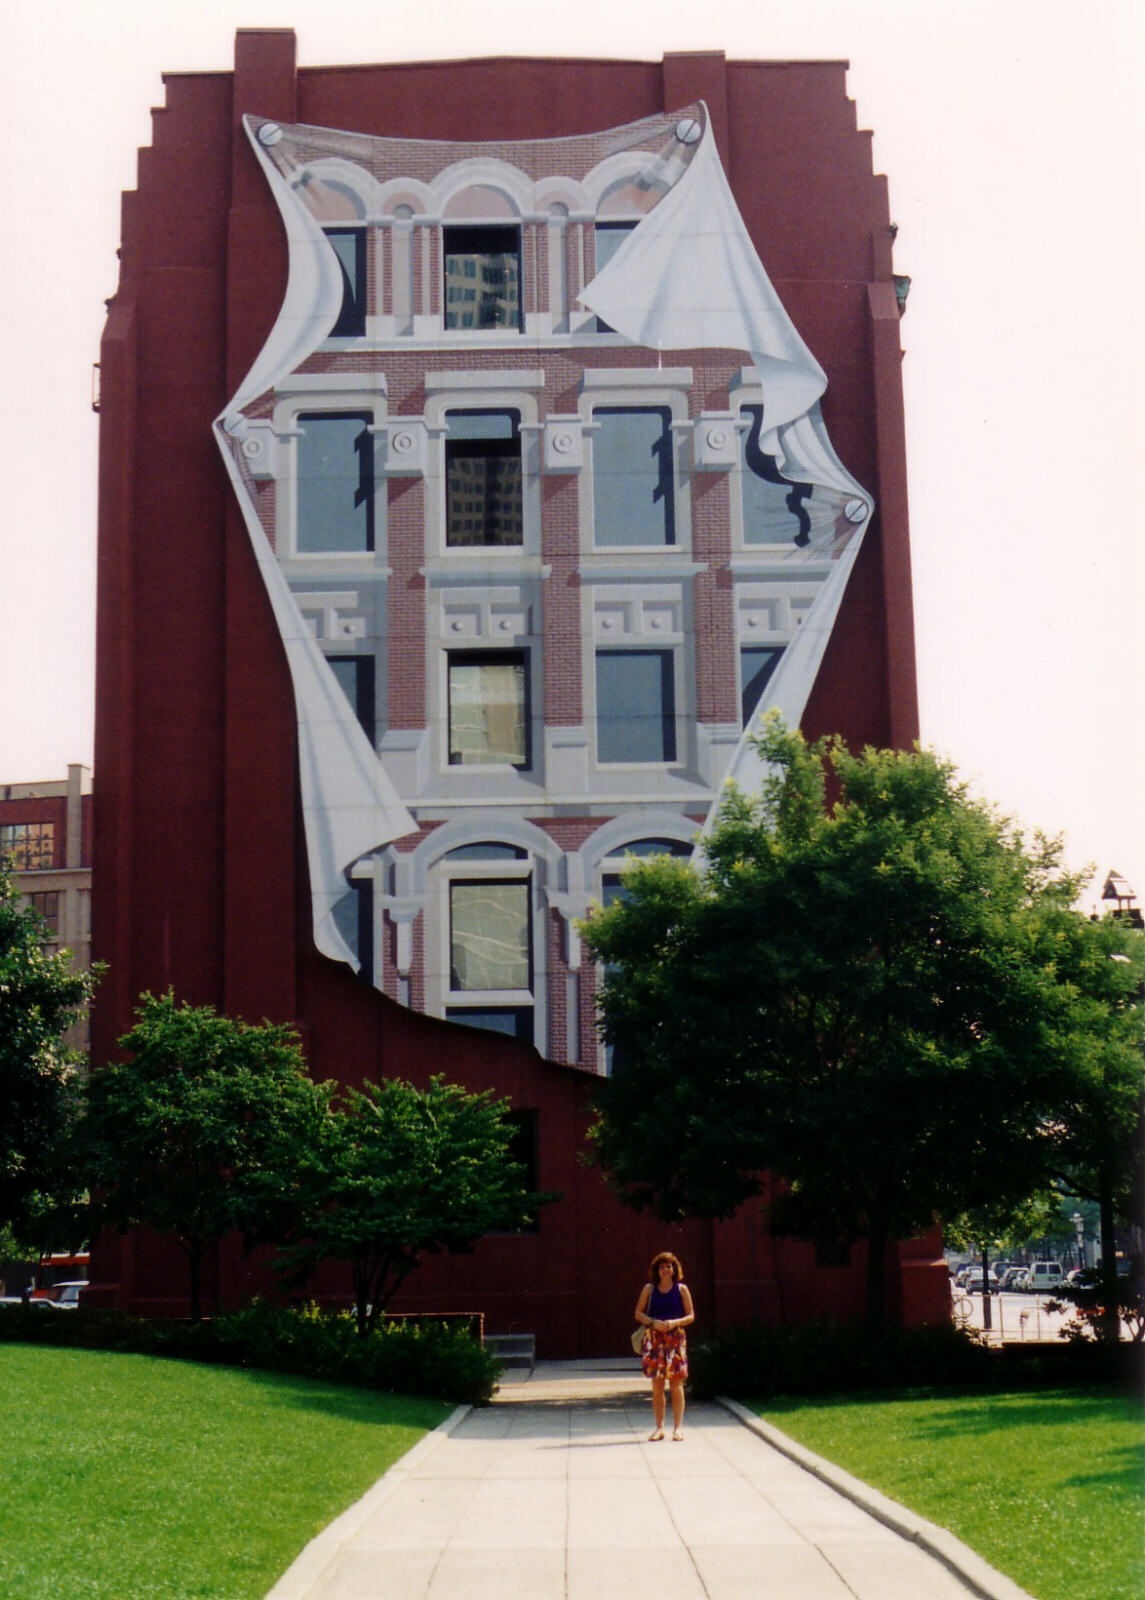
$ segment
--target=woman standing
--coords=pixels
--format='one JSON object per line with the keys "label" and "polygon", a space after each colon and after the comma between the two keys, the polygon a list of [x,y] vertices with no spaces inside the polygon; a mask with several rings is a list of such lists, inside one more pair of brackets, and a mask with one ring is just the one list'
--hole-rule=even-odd
{"label": "woman standing", "polygon": [[649,1270],[649,1281],[643,1286],[635,1310],[635,1320],[649,1330],[642,1350],[642,1367],[645,1375],[651,1378],[654,1425],[649,1441],[664,1439],[665,1383],[670,1386],[674,1426],[673,1441],[681,1441],[685,1406],[684,1385],[688,1375],[685,1328],[695,1319],[690,1291],[684,1283],[681,1264],[674,1254],[664,1251],[654,1257]]}

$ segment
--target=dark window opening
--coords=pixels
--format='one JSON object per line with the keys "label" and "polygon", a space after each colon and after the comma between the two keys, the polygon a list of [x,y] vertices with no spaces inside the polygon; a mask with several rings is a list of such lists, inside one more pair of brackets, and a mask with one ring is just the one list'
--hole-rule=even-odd
{"label": "dark window opening", "polygon": [[767,647],[745,647],[740,651],[742,726],[747,727],[783,654],[783,646]]}
{"label": "dark window opening", "polygon": [[366,237],[363,228],[347,227],[324,230],[337,256],[342,275],[343,287],[342,303],[338,319],[331,331],[331,337],[351,337],[364,335],[366,330]]}
{"label": "dark window opening", "polygon": [[369,552],[374,550],[374,455],[369,413],[318,413],[299,416],[301,434],[297,441],[297,549],[303,553]]}
{"label": "dark window opening", "polygon": [[371,743],[375,744],[376,732],[375,659],[371,656],[332,657],[327,660],[355,715]]}
{"label": "dark window opening", "polygon": [[596,658],[597,759],[599,763],[671,762],[676,759],[674,664],[672,651],[598,651]]}
{"label": "dark window opening", "polygon": [[519,546],[523,543],[523,491],[519,411],[460,410],[447,413],[448,434],[445,446],[446,472],[446,542],[449,547],[483,546],[488,547]]}
{"label": "dark window opening", "polygon": [[675,544],[675,513],[671,413],[667,407],[597,407],[592,414],[597,427],[592,443],[594,535],[596,546],[669,546]]}
{"label": "dark window opening", "polygon": [[514,226],[488,226],[458,225],[443,227],[444,287],[444,325],[447,330],[484,329],[522,329],[520,283],[520,229]]}

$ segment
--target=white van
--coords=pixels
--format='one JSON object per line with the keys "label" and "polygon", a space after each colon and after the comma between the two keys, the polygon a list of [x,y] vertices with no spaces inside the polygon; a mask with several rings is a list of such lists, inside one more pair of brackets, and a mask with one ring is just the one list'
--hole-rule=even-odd
{"label": "white van", "polygon": [[1065,1275],[1060,1262],[1054,1261],[1037,1261],[1028,1267],[1026,1277],[1022,1285],[1023,1292],[1034,1293],[1050,1290],[1064,1284]]}

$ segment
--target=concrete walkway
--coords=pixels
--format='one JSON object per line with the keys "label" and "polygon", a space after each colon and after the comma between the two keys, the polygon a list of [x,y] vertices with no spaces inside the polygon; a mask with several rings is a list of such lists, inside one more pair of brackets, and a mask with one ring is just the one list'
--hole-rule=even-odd
{"label": "concrete walkway", "polygon": [[531,1376],[507,1376],[492,1407],[457,1410],[303,1552],[267,1600],[627,1600],[638,1593],[674,1600],[964,1600],[969,1593],[1001,1600],[1021,1600],[1022,1592],[948,1534],[897,1506],[760,1424],[755,1428],[722,1404],[689,1406],[683,1443],[645,1441],[650,1428],[649,1387],[632,1362],[541,1364]]}

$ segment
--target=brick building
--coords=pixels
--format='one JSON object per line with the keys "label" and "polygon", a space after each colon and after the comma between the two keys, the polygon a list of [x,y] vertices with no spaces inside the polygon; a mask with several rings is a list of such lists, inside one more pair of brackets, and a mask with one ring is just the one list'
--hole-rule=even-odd
{"label": "brick building", "polygon": [[[472,1258],[421,1268],[404,1293],[405,1306],[485,1310],[492,1326],[533,1330],[550,1354],[595,1353],[615,1346],[646,1254],[669,1232],[622,1211],[578,1158],[592,1077],[611,1068],[593,1030],[596,972],[581,956],[575,920],[622,889],[625,858],[658,850],[689,855],[727,777],[758,778],[744,728],[772,704],[809,732],[904,746],[916,733],[896,293],[886,197],[836,63],[729,63],[715,53],[636,62],[509,60],[299,70],[289,31],[249,31],[238,34],[234,72],[174,76],[124,213],[122,267],[102,352],[96,952],[111,965],[97,1011],[97,1042],[108,1051],[144,987],[298,1025],[317,1076],[448,1075],[510,1096],[534,1145],[539,1185],[564,1192],[533,1235],[482,1241]],[[770,1239],[751,1206],[729,1224],[672,1230],[712,1319],[848,1314],[861,1304],[861,1265],[817,1264],[812,1247]],[[160,1246],[132,1239],[96,1260],[120,1301],[157,1308],[172,1296]],[[932,1240],[900,1250],[903,1314],[912,1320],[943,1310]],[[220,1293],[262,1280],[226,1250],[217,1265]],[[557,1257],[576,1266],[557,1284],[545,1265]]]}
{"label": "brick building", "polygon": [[[70,951],[76,970],[87,970],[91,962],[92,812],[91,773],[85,766],[72,763],[64,780],[0,784],[0,855],[12,869],[13,882],[23,901],[42,917],[47,927],[49,949]],[[89,1024],[85,1016],[65,1033],[65,1042],[70,1048],[87,1051]]]}

